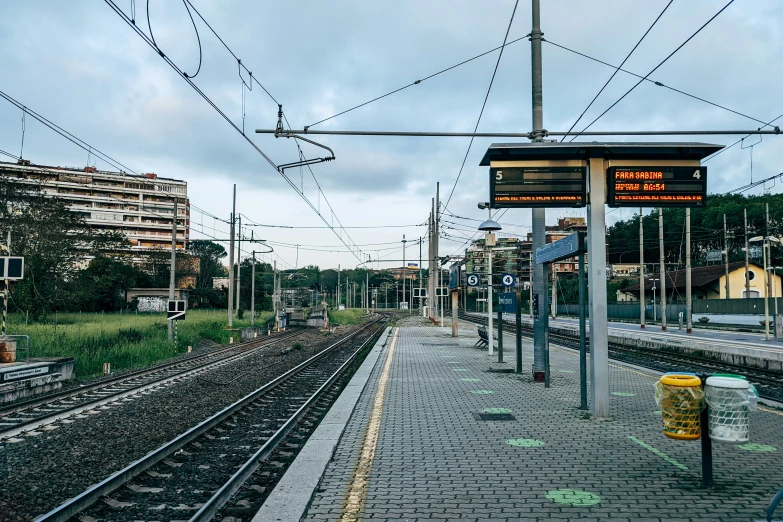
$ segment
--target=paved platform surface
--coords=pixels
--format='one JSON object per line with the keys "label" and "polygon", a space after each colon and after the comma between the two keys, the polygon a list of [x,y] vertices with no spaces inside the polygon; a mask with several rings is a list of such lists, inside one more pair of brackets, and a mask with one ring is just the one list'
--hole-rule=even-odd
{"label": "paved platform surface", "polygon": [[[701,488],[700,443],[668,440],[661,432],[661,419],[652,396],[656,373],[612,364],[611,369],[612,419],[595,421],[579,409],[578,358],[573,351],[555,347],[551,348],[552,388],[546,389],[526,375],[487,373],[494,359],[471,345],[477,340],[475,324],[460,323],[460,339],[450,338],[450,329],[430,326],[418,317],[403,321],[385,383],[383,377],[389,345],[381,355],[302,520],[357,520],[390,521],[446,520],[500,521],[577,520],[705,520],[732,521],[761,519],[769,499],[783,484],[783,412],[767,408],[751,414],[751,445],[714,443],[715,489]],[[475,414],[486,411],[510,411],[515,420],[481,421]],[[532,364],[532,346],[523,344],[524,368]],[[370,445],[374,429],[367,421],[379,420],[376,447]],[[376,400],[379,380],[385,393],[380,412]],[[365,484],[360,479],[364,465],[369,473]]]}

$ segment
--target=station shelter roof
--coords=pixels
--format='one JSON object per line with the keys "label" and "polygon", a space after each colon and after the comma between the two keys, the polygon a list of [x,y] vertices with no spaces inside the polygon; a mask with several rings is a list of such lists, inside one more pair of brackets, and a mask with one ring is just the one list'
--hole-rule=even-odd
{"label": "station shelter roof", "polygon": [[543,141],[545,142],[513,143],[492,143],[481,160],[480,166],[490,166],[490,161],[545,160],[585,159],[599,157],[607,159],[663,160],[700,160],[722,149],[724,145],[691,142],[569,142]]}

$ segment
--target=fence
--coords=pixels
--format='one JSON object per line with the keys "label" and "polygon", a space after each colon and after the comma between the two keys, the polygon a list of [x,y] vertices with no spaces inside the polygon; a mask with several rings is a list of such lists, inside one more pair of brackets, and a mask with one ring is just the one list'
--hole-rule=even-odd
{"label": "fence", "polygon": [[[764,314],[764,298],[759,298],[720,300],[697,299],[693,300],[693,306],[692,310],[694,321],[701,315],[725,315],[729,316],[746,315],[756,316]],[[631,303],[613,303],[607,305],[607,314],[610,319],[624,319],[639,320],[640,306],[638,302]],[[686,308],[684,303],[667,303],[666,315],[668,321],[678,321],[680,312],[685,313]],[[559,315],[566,315],[579,316],[579,306],[575,304],[558,304],[557,310]],[[649,303],[646,307],[646,316],[651,319],[653,315],[653,305]],[[655,315],[660,318],[662,310],[660,304],[656,303]],[[770,314],[774,313],[775,306],[774,299],[769,299]],[[783,312],[783,299],[778,298],[778,310]],[[589,306],[585,305],[586,313],[589,317]]]}

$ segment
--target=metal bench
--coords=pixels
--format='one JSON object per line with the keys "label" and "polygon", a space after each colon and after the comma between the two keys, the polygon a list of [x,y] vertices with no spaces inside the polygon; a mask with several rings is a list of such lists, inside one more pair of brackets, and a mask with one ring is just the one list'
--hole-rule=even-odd
{"label": "metal bench", "polygon": [[479,348],[488,347],[489,343],[489,337],[487,332],[487,328],[483,326],[478,326],[477,328],[479,339],[474,345],[474,346]]}

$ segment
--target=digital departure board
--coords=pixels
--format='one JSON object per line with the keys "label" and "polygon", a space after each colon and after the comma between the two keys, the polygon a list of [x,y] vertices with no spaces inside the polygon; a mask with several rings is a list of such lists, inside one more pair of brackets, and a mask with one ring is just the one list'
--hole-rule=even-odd
{"label": "digital departure board", "polygon": [[706,206],[707,186],[707,167],[610,167],[607,171],[607,202],[610,207],[701,207]]}
{"label": "digital departure board", "polygon": [[507,168],[490,168],[490,198],[493,208],[503,208],[508,207],[521,208],[544,207],[548,208],[561,207],[584,207],[586,203],[586,167],[511,167]]}

